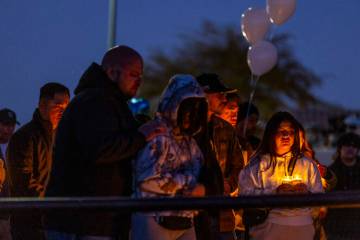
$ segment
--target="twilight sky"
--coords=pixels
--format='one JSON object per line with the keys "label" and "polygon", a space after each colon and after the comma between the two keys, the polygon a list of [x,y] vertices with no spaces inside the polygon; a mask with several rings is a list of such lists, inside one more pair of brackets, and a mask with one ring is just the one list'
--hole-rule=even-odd
{"label": "twilight sky", "polygon": [[[45,82],[54,81],[63,83],[73,91],[82,73],[92,61],[99,61],[106,50],[107,36],[108,0],[34,0],[30,1],[10,0],[0,0],[0,68],[1,72],[0,83],[0,108],[9,107],[16,112],[21,123],[29,121],[38,101],[39,89]],[[291,41],[295,54],[304,65],[311,69],[323,79],[323,85],[313,90],[315,94],[325,100],[355,109],[360,109],[360,80],[357,72],[360,68],[360,23],[357,15],[360,8],[360,1],[356,0],[298,0],[296,12],[289,21],[271,30],[276,33],[287,32],[293,36]],[[240,31],[240,16],[249,7],[265,7],[266,0],[118,0],[117,37],[117,44],[126,44],[138,50],[146,58],[152,49],[159,49],[169,50],[179,44],[179,35],[183,33],[191,33],[198,30],[205,19],[221,25],[233,24]]]}

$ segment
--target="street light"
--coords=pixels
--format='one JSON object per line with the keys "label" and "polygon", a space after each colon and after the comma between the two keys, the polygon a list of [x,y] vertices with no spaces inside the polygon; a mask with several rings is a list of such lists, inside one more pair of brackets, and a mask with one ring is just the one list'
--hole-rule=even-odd
{"label": "street light", "polygon": [[109,9],[108,28],[108,43],[107,45],[108,49],[113,48],[111,47],[115,46],[116,34],[116,6],[117,0],[109,0]]}

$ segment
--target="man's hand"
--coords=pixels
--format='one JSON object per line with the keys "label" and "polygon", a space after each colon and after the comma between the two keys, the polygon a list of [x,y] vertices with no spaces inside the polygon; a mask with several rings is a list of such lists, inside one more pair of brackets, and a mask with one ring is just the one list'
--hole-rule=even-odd
{"label": "man's hand", "polygon": [[141,126],[138,130],[141,133],[145,136],[146,141],[150,141],[157,136],[164,134],[166,131],[166,127],[158,121],[149,121]]}
{"label": "man's hand", "polygon": [[193,197],[201,197],[205,196],[205,188],[203,184],[197,184],[195,187],[189,190],[184,191],[183,194],[184,196]]}

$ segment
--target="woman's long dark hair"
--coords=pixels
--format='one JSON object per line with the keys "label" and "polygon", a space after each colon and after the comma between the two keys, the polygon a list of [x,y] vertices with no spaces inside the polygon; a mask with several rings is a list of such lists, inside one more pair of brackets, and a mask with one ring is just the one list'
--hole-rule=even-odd
{"label": "woman's long dark hair", "polygon": [[303,145],[300,150],[301,154],[306,157],[312,160],[317,164],[319,163],[315,156],[315,152],[312,147],[312,146],[308,141],[306,135],[305,129],[302,124],[298,122],[299,128],[299,138],[301,132],[303,136]]}
{"label": "woman's long dark hair", "polygon": [[279,127],[282,122],[289,122],[294,129],[294,143],[291,148],[292,158],[291,162],[299,157],[300,151],[299,129],[299,125],[297,120],[288,112],[281,111],[274,114],[267,123],[263,136],[262,140],[259,146],[254,154],[252,158],[255,159],[260,159],[262,155],[269,154],[271,161],[271,166],[275,167],[276,163],[275,160],[278,155],[276,152],[275,138]]}

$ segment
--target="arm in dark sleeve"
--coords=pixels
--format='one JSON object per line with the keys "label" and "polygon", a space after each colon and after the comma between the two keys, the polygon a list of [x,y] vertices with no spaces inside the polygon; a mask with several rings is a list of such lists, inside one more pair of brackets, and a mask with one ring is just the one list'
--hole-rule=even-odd
{"label": "arm in dark sleeve", "polygon": [[244,162],[241,147],[237,137],[234,131],[233,130],[233,134],[230,136],[231,142],[231,144],[229,148],[228,159],[229,162],[230,160],[230,172],[229,177],[225,180],[227,180],[231,188],[231,191],[235,191],[238,185],[238,179],[240,171],[242,170],[244,166]]}
{"label": "arm in dark sleeve", "polygon": [[34,148],[34,144],[33,140],[30,135],[24,134],[14,134],[10,141],[8,145],[7,152],[7,156],[8,168],[10,179],[10,187],[11,195],[18,197],[38,197],[43,189],[43,185],[38,182],[38,179],[34,178],[33,172],[34,156],[33,150]]}
{"label": "arm in dark sleeve", "polygon": [[199,177],[198,182],[204,185],[205,186],[206,196],[222,196],[224,193],[223,178],[222,174],[221,169],[216,158],[216,155],[213,150],[212,150],[209,142],[205,142],[205,143],[199,145],[203,154],[204,158],[204,162],[201,168]]}
{"label": "arm in dark sleeve", "polygon": [[[89,156],[95,156],[95,161],[99,164],[111,163],[127,159],[135,155],[139,150],[145,146],[145,137],[135,129],[119,129],[119,117],[116,112],[110,104],[104,100],[97,100],[84,106],[80,111],[82,111],[76,116],[80,116],[76,120],[76,127],[75,129],[78,140],[82,145],[83,149],[89,150],[87,154],[93,154]],[[130,121],[136,121],[133,117]],[[120,117],[126,118],[126,115]]]}
{"label": "arm in dark sleeve", "polygon": [[329,168],[327,168],[327,170],[326,175],[324,179],[326,182],[326,187],[325,189],[327,192],[330,191],[336,187],[337,182],[337,178],[334,172]]}

